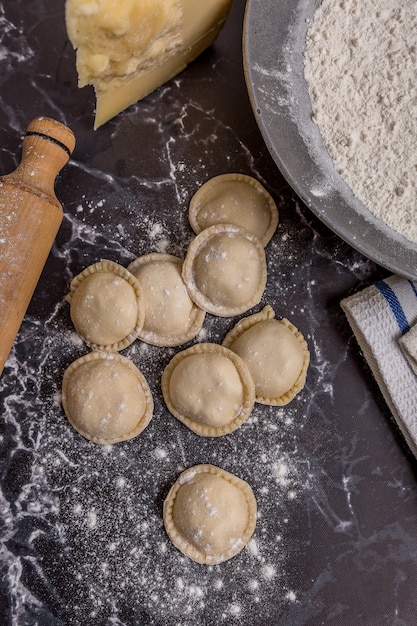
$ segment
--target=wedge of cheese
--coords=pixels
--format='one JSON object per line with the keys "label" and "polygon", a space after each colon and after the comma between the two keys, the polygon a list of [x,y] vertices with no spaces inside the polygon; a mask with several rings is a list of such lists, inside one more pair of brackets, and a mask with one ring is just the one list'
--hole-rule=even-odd
{"label": "wedge of cheese", "polygon": [[80,87],[91,84],[95,87],[96,101],[95,129],[132,104],[145,96],[180,72],[205,49],[212,43],[219,33],[230,12],[233,0],[65,0],[65,18],[68,37],[76,51],[76,65]]}

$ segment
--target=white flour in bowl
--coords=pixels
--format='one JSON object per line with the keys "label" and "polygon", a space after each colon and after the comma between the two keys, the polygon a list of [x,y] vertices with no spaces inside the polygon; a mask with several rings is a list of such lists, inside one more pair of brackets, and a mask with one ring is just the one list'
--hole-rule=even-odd
{"label": "white flour in bowl", "polygon": [[312,103],[314,120],[317,124],[336,168],[355,194],[375,216],[411,241],[417,242],[417,6],[416,0],[323,0],[308,31],[305,52],[305,74]]}

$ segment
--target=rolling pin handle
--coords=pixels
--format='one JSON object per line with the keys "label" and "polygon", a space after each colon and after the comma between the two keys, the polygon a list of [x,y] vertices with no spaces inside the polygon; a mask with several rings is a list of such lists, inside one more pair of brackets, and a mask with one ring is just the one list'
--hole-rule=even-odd
{"label": "rolling pin handle", "polygon": [[55,195],[54,187],[56,176],[68,161],[75,146],[75,139],[71,130],[59,122],[45,116],[33,119],[27,128],[22,147],[22,157],[19,165],[14,172],[0,178],[0,318],[2,322],[0,329],[0,376],[51,249],[63,217],[62,207]]}

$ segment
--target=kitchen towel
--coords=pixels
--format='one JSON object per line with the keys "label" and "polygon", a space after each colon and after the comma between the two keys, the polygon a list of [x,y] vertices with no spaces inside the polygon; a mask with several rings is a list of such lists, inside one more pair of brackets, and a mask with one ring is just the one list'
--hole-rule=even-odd
{"label": "kitchen towel", "polygon": [[412,452],[417,456],[417,283],[397,275],[393,275],[341,301],[341,306],[386,401]]}

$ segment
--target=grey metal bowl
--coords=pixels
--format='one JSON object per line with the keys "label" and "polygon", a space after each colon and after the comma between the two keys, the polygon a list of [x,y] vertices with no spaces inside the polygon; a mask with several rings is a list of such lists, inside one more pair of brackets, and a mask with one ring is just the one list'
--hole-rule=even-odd
{"label": "grey metal bowl", "polygon": [[278,167],[288,182],[306,205],[330,228],[353,247],[386,269],[412,279],[417,279],[417,245],[390,228],[381,221],[359,201],[338,173],[324,146],[319,130],[312,120],[312,108],[303,69],[303,55],[306,33],[321,0],[247,0],[243,32],[243,52],[245,76],[253,111],[265,142]]}

